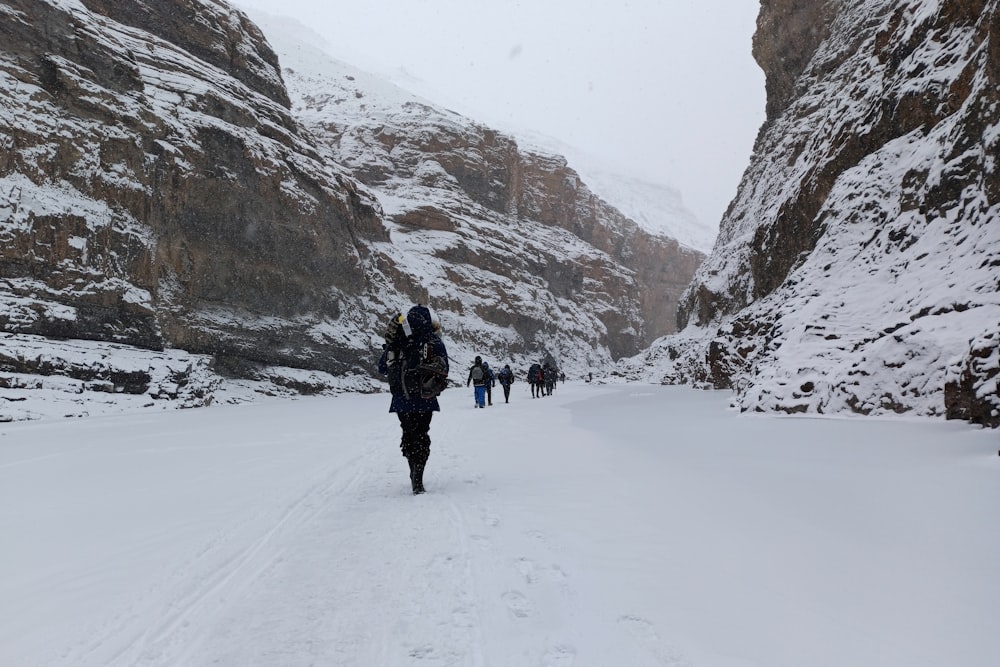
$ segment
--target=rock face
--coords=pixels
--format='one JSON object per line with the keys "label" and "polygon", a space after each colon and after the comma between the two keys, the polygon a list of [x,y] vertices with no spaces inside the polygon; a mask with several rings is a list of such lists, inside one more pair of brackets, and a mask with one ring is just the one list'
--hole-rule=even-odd
{"label": "rock face", "polygon": [[1000,319],[1000,79],[1000,3],[996,0],[833,0],[815,3],[763,0],[753,50],[767,77],[768,118],[758,137],[753,158],[722,224],[717,244],[681,300],[678,337],[658,342],[647,356],[631,362],[623,373],[635,373],[640,364],[653,367],[660,378],[735,388],[741,409],[769,411],[946,414],[996,424],[998,401],[995,364],[976,362],[994,358]]}
{"label": "rock face", "polygon": [[649,233],[591,192],[563,157],[520,147],[513,138],[439,108],[307,47],[291,31],[264,18],[259,19],[281,58],[295,113],[331,160],[343,165],[378,196],[386,213],[393,243],[376,249],[400,270],[396,285],[415,284],[441,314],[457,357],[470,360],[483,348],[498,358],[526,364],[549,352],[567,367],[580,370],[635,353],[674,328],[677,300],[704,256],[671,238]]}
{"label": "rock face", "polygon": [[998,408],[1000,392],[1000,331],[994,331],[971,341],[968,352],[956,363],[949,374],[950,379],[945,386],[945,404],[948,419],[963,419],[995,428],[1000,426],[1000,412]]}
{"label": "rock face", "polygon": [[[432,300],[459,346],[513,359],[549,351],[581,367],[633,353],[673,327],[673,306],[703,255],[645,231],[591,193],[562,159],[522,151],[511,138],[457,116],[408,99],[364,113],[365,122],[336,114],[344,87],[287,90],[276,53],[245,14],[214,0],[0,0],[0,86],[5,96],[0,123],[0,330],[8,334],[93,340],[154,350],[173,348],[214,357],[229,369],[271,365],[344,373],[369,373],[384,318],[415,300]],[[367,103],[373,92],[352,86],[352,103]],[[20,373],[32,364],[16,360],[3,367]]]}
{"label": "rock face", "polygon": [[231,354],[286,365],[315,364],[335,372],[352,367],[352,356],[323,345],[310,330],[319,320],[336,319],[364,289],[365,242],[387,238],[373,201],[313,150],[291,116],[275,56],[246,17],[219,2],[86,1],[87,11],[61,3],[12,1],[3,3],[1,82],[16,113],[2,117],[6,148],[0,171],[0,269],[5,280],[3,322],[4,331],[120,342],[155,349],[167,346],[208,353]]}

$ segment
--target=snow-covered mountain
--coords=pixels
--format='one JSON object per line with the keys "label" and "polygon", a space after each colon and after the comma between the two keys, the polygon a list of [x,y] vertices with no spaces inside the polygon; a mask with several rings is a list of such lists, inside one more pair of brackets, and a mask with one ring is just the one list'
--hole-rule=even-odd
{"label": "snow-covered mountain", "polygon": [[716,225],[700,219],[686,207],[681,193],[672,187],[626,174],[627,169],[610,168],[603,160],[558,140],[521,129],[513,131],[522,148],[565,156],[570,166],[596,195],[613,206],[650,233],[676,239],[683,245],[703,253],[710,253],[718,232]]}
{"label": "snow-covered mountain", "polygon": [[673,331],[676,301],[703,255],[666,233],[690,224],[692,216],[676,201],[673,208],[650,205],[645,214],[660,224],[658,229],[648,220],[642,226],[594,194],[563,156],[483,126],[333,58],[314,45],[307,28],[291,20],[253,14],[280,57],[294,115],[317,139],[317,145],[331,161],[344,166],[377,196],[388,220],[391,241],[375,247],[443,311],[451,339],[460,346],[462,358],[470,359],[479,348],[518,361],[533,350],[550,352],[572,370],[604,365],[607,351],[613,359],[653,341],[652,331]]}
{"label": "snow-covered mountain", "polygon": [[622,376],[733,387],[742,410],[799,412],[910,413],[964,418],[994,425],[999,424],[1000,316],[1000,0],[847,0],[809,4],[783,0],[763,1],[754,44],[755,56],[767,75],[768,117],[735,199],[722,222],[716,246],[685,293],[678,318],[684,330],[620,366]]}
{"label": "snow-covered mountain", "polygon": [[[591,192],[562,156],[520,148],[515,139],[368,77],[275,30],[281,61],[257,25],[222,0],[0,0],[0,87],[5,95],[0,121],[4,149],[0,159],[0,328],[5,335],[0,368],[19,377],[8,384],[29,385],[21,376],[70,373],[77,382],[113,383],[115,355],[71,345],[41,360],[24,355],[38,340],[83,339],[103,345],[206,356],[214,372],[252,378],[271,377],[276,366],[343,377],[369,375],[385,318],[416,301],[429,302],[440,314],[458,365],[477,353],[516,365],[551,354],[570,372],[608,365],[675,328],[675,305],[703,255],[659,233],[651,233]],[[92,372],[78,370],[80,354],[94,362]]]}

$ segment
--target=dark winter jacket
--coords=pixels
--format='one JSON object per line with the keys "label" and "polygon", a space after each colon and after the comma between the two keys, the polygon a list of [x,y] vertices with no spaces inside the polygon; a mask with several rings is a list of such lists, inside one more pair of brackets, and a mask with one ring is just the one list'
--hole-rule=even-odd
{"label": "dark winter jacket", "polygon": [[500,370],[497,374],[497,378],[501,385],[505,386],[509,386],[513,383],[515,378],[513,372],[509,368],[505,367],[505,368]]}
{"label": "dark winter jacket", "polygon": [[[435,332],[431,319],[430,311],[422,305],[417,305],[410,309],[406,318],[412,332],[405,342],[409,345],[422,345],[426,342],[430,343],[434,354],[443,358],[447,362],[448,358],[446,348],[443,342]],[[440,410],[437,398],[425,399],[417,397],[408,398],[400,392],[394,391],[389,411],[401,413],[420,412],[431,412]],[[384,376],[389,374],[388,350],[384,350],[378,362],[378,372]]]}

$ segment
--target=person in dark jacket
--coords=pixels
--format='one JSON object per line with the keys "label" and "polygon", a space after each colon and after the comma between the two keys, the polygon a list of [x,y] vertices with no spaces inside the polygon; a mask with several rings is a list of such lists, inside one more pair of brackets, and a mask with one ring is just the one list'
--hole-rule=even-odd
{"label": "person in dark jacket", "polygon": [[495,386],[496,378],[494,373],[485,360],[482,361],[482,366],[487,376],[485,387],[487,405],[492,407],[492,388]]}
{"label": "person in dark jacket", "polygon": [[558,373],[555,367],[547,364],[543,368],[543,380],[545,395],[551,396],[556,386],[557,377]]}
{"label": "person in dark jacket", "polygon": [[539,376],[541,372],[541,364],[534,363],[529,368],[527,378],[531,391],[532,399],[541,396],[541,386],[539,382]]}
{"label": "person in dark jacket", "polygon": [[408,460],[412,491],[414,495],[424,493],[423,474],[429,456],[431,443],[429,431],[433,413],[441,410],[437,398],[424,399],[418,394],[408,392],[399,378],[399,367],[402,363],[401,356],[406,354],[406,350],[426,345],[434,355],[443,358],[447,367],[447,350],[439,335],[440,323],[435,315],[429,308],[418,304],[409,310],[405,318],[401,316],[394,321],[386,335],[386,343],[378,363],[378,369],[381,374],[389,376],[392,397],[389,411],[397,414],[402,432],[400,444],[402,455]]}
{"label": "person in dark jacket", "polygon": [[497,379],[500,383],[503,389],[505,399],[505,403],[509,403],[509,400],[511,385],[515,380],[513,372],[508,364],[503,367],[497,374]]}

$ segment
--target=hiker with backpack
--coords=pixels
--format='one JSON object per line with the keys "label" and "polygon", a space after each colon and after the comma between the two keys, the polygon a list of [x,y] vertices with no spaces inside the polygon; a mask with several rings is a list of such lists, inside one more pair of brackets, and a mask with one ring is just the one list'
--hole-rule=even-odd
{"label": "hiker with backpack", "polygon": [[482,365],[487,377],[485,386],[487,405],[492,407],[492,388],[495,386],[496,378],[494,373],[485,360],[483,360]]}
{"label": "hiker with backpack", "polygon": [[515,379],[513,372],[508,364],[503,367],[497,374],[497,379],[501,385],[504,393],[505,403],[509,403],[509,399],[511,386]]}
{"label": "hiker with backpack", "polygon": [[538,397],[538,375],[539,375],[541,366],[534,362],[529,368],[527,376],[527,381],[531,390],[532,398]]}
{"label": "hiker with backpack", "polygon": [[548,364],[546,364],[543,369],[543,384],[546,396],[551,396],[556,385],[557,372],[556,368]]}
{"label": "hiker with backpack", "polygon": [[378,362],[378,371],[388,377],[392,397],[389,411],[397,414],[402,432],[400,447],[402,454],[409,462],[411,489],[414,495],[424,493],[423,474],[429,456],[431,443],[429,431],[433,413],[440,410],[437,395],[447,386],[448,360],[447,350],[439,335],[441,323],[429,308],[418,304],[410,309],[406,316],[398,315],[387,326],[382,354]]}
{"label": "hiker with backpack", "polygon": [[483,362],[481,356],[476,356],[474,364],[470,369],[467,381],[467,388],[471,382],[474,388],[475,408],[485,408],[486,387],[489,380],[489,376],[483,366]]}

